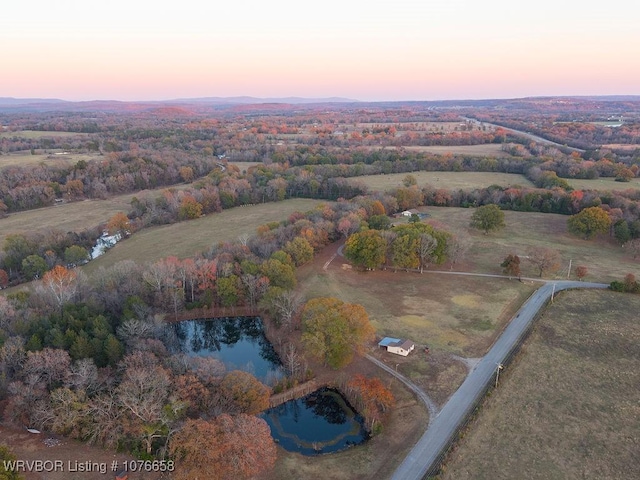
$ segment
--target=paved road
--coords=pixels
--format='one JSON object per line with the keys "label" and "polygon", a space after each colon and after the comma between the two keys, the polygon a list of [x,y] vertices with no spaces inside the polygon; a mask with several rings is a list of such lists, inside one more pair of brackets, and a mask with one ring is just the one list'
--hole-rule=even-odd
{"label": "paved road", "polygon": [[397,378],[403,383],[412,391],[414,392],[427,408],[429,413],[429,426],[431,424],[437,415],[439,410],[437,406],[426,393],[422,389],[405,377],[389,366],[370,355],[366,353],[365,357],[378,366]]}
{"label": "paved road", "polygon": [[469,414],[489,383],[495,381],[497,365],[503,363],[513,348],[522,337],[538,312],[554,292],[574,288],[608,288],[607,284],[567,281],[547,282],[534,293],[520,309],[490,350],[481,360],[435,418],[418,442],[392,476],[392,480],[421,480],[448,445],[457,428]]}
{"label": "paved road", "polygon": [[539,143],[556,146],[560,148],[564,148],[581,153],[585,152],[585,150],[574,147],[572,147],[555,142],[528,132],[507,127],[495,124],[466,117],[462,117],[463,119],[471,121],[479,124],[483,124],[492,126],[504,129],[513,133],[530,139]]}

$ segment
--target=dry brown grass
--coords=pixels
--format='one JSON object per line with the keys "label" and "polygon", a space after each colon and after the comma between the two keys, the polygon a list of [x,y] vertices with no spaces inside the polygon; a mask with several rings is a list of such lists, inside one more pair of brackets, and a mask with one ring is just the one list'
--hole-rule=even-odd
{"label": "dry brown grass", "polygon": [[13,213],[4,218],[0,219],[0,247],[8,234],[21,233],[29,233],[53,229],[65,232],[72,231],[78,232],[105,224],[117,212],[129,212],[131,208],[131,201],[133,197],[143,198],[149,196],[153,198],[165,190],[178,190],[190,187],[193,183],[189,184],[185,183],[151,190],[144,190],[133,193],[113,196],[103,200],[96,199],[64,203],[42,208]]}
{"label": "dry brown grass", "polygon": [[561,478],[566,479],[605,478],[609,479],[636,478],[640,477],[640,459],[637,440],[640,429],[640,405],[638,401],[638,386],[640,382],[640,324],[637,320],[637,313],[640,308],[640,297],[606,291],[575,291],[561,294],[557,301],[546,310],[517,359],[501,374],[501,386],[489,397],[448,460],[442,479],[538,479]]}
{"label": "dry brown grass", "polygon": [[480,356],[489,348],[498,332],[534,289],[533,285],[505,279],[481,279],[471,277],[424,273],[382,271],[364,272],[340,269],[343,261],[339,256],[324,273],[301,274],[301,292],[308,298],[323,296],[334,296],[346,302],[360,304],[365,307],[379,336],[390,336],[411,339],[419,345],[429,345],[431,349],[473,357]]}
{"label": "dry brown grass", "polygon": [[416,180],[419,187],[430,185],[435,188],[450,189],[467,189],[482,188],[494,185],[499,185],[504,187],[520,185],[527,188],[534,185],[522,175],[490,172],[436,172],[418,171],[405,173],[370,175],[351,178],[353,181],[362,182],[372,190],[386,191],[403,186],[403,179],[408,175],[412,175]]}
{"label": "dry brown grass", "polygon": [[65,167],[76,163],[81,160],[89,161],[98,158],[99,154],[78,154],[74,153],[57,155],[53,153],[39,153],[33,154],[21,152],[22,153],[15,153],[0,155],[0,169],[10,166],[24,166],[44,164],[54,166]]}
{"label": "dry brown grass", "polygon": [[0,219],[0,245],[2,245],[7,235],[15,233],[28,233],[53,229],[65,232],[70,231],[80,231],[95,227],[106,223],[111,216],[120,211],[127,212],[131,209],[130,200],[135,196],[142,197],[148,194],[157,193],[165,189],[147,190],[130,194],[114,196],[104,200],[89,200],[59,204],[54,206],[20,212],[11,214],[4,218]]}
{"label": "dry brown grass", "polygon": [[237,167],[241,173],[245,172],[250,168],[254,166],[262,165],[265,163],[261,162],[228,162],[228,165],[231,165]]}
{"label": "dry brown grass", "polygon": [[449,154],[456,155],[484,156],[493,157],[512,157],[509,153],[502,151],[502,144],[480,144],[478,145],[443,146],[407,146],[403,147],[405,150],[412,151],[426,152],[443,155]]}
{"label": "dry brown grass", "polygon": [[[541,213],[505,211],[505,229],[485,235],[481,231],[468,227],[474,209],[435,207],[424,207],[419,210],[427,212],[432,216],[426,221],[439,223],[445,229],[456,234],[470,246],[465,258],[465,263],[460,269],[484,273],[501,273],[500,265],[506,256],[511,253],[525,257],[530,247],[549,247],[559,251],[562,261],[561,268],[556,274],[544,276],[548,278],[567,279],[569,259],[572,259],[572,271],[579,265],[587,266],[589,273],[584,280],[607,282],[621,278],[628,272],[640,274],[640,262],[633,259],[629,253],[608,236],[599,237],[593,240],[584,240],[568,233],[566,223],[569,216]],[[521,267],[523,275],[534,277],[539,274],[527,260],[521,257]]]}
{"label": "dry brown grass", "polygon": [[56,137],[60,138],[70,137],[87,136],[87,133],[68,132],[60,131],[42,131],[24,130],[19,131],[6,131],[0,132],[0,138],[11,138],[16,137],[29,139],[50,138]]}
{"label": "dry brown grass", "polygon": [[128,212],[130,208],[130,202],[133,195],[115,196],[107,200],[90,200],[68,203],[37,209],[14,213],[0,220],[0,245],[4,243],[4,240],[8,234],[20,233],[24,234],[52,229],[63,231],[80,231],[97,226],[106,222],[111,216],[120,211]]}
{"label": "dry brown grass", "polygon": [[567,179],[567,181],[574,189],[587,190],[589,189],[601,191],[611,191],[632,189],[636,190],[640,189],[640,179],[636,178],[631,179],[629,182],[618,182],[613,178],[601,178],[592,180],[582,179]]}

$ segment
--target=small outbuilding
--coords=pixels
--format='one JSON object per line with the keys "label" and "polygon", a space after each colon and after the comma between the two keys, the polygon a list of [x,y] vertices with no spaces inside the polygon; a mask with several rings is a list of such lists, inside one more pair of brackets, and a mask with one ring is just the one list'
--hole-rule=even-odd
{"label": "small outbuilding", "polygon": [[386,348],[387,351],[402,356],[406,356],[415,349],[415,343],[409,340],[406,340],[389,337],[385,337],[378,343],[379,347]]}

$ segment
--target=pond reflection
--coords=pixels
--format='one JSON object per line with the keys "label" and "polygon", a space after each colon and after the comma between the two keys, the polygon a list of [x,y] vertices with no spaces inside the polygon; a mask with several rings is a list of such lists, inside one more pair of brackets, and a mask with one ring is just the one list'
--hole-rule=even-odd
{"label": "pond reflection", "polygon": [[282,376],[281,364],[277,354],[270,343],[265,337],[262,322],[259,317],[228,317],[228,318],[205,320],[193,320],[185,321],[174,324],[174,330],[180,350],[184,353],[194,356],[207,356],[215,358],[223,362],[228,371],[237,369],[249,372],[264,383],[271,384]]}
{"label": "pond reflection", "polygon": [[323,388],[299,399],[289,401],[277,407],[268,410],[259,416],[270,425],[272,437],[286,450],[301,453],[305,455],[314,455],[339,451],[354,445],[362,443],[369,437],[364,427],[362,417],[356,413],[339,392],[327,388]]}

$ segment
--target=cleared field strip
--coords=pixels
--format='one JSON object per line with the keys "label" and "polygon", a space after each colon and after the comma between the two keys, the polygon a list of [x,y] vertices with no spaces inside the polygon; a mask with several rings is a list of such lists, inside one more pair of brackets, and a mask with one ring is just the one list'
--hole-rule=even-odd
{"label": "cleared field strip", "polygon": [[523,176],[518,174],[495,173],[491,172],[429,172],[422,171],[406,173],[373,175],[357,177],[353,177],[352,180],[359,181],[363,183],[373,190],[388,190],[403,186],[403,180],[407,175],[411,175],[416,178],[418,186],[421,187],[428,184],[436,188],[451,189],[467,189],[487,187],[491,185],[499,185],[505,187],[517,185],[531,187],[534,185]]}
{"label": "cleared field strip", "polygon": [[618,182],[613,178],[602,178],[593,180],[583,179],[567,179],[568,183],[575,189],[586,190],[591,189],[601,191],[613,191],[617,190],[640,189],[640,179],[634,178],[629,182]]}
{"label": "cleared field strip", "polygon": [[[515,186],[528,187],[535,187],[532,183],[522,175],[493,172],[429,172],[421,171],[404,173],[372,175],[353,177],[353,181],[361,181],[373,190],[388,190],[402,186],[404,178],[408,175],[414,176],[419,186],[430,185],[437,188],[450,189],[462,189],[483,188],[492,185],[499,185],[505,187]],[[617,190],[640,189],[640,178],[635,178],[628,182],[618,182],[613,178],[589,179],[567,179],[568,183],[575,189],[585,190],[612,191]]]}
{"label": "cleared field strip", "polygon": [[64,138],[67,137],[88,136],[88,133],[69,132],[59,131],[44,131],[24,130],[19,131],[6,131],[0,132],[0,138],[11,138],[16,137],[21,138],[34,139],[43,138],[60,137]]}
{"label": "cleared field strip", "polygon": [[184,258],[197,254],[220,242],[235,240],[242,234],[253,234],[258,226],[269,222],[285,220],[294,211],[307,211],[324,202],[310,199],[292,199],[274,203],[268,203],[231,209],[194,220],[145,229],[135,234],[130,238],[118,244],[102,256],[83,267],[88,274],[102,266],[106,267],[122,260],[134,260],[140,263],[149,263],[168,256]]}
{"label": "cleared field strip", "polygon": [[444,146],[408,146],[402,147],[408,151],[413,151],[426,152],[438,154],[449,154],[462,155],[483,156],[506,157],[512,157],[509,153],[502,151],[502,144],[481,144],[479,145]]}
{"label": "cleared field strip", "polygon": [[62,154],[62,152],[54,153],[38,153],[34,154],[21,152],[22,153],[13,153],[4,155],[0,155],[0,169],[11,166],[37,165],[42,164],[58,166],[64,167],[76,163],[81,160],[89,161],[100,157],[98,154],[75,154],[77,153]]}

